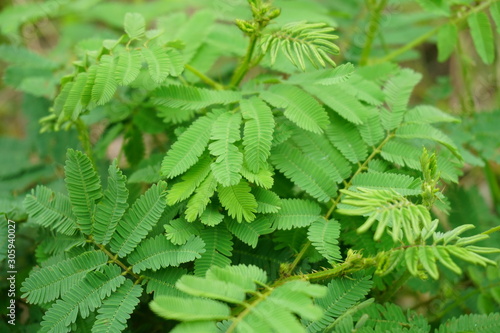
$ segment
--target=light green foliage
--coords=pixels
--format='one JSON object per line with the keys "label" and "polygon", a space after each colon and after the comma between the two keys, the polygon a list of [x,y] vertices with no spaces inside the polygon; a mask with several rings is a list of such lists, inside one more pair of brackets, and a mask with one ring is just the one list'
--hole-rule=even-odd
{"label": "light green foliage", "polygon": [[[280,332],[431,332],[431,325],[439,332],[497,332],[500,303],[498,260],[498,208],[500,197],[498,182],[498,112],[474,112],[488,104],[472,93],[493,90],[471,85],[494,80],[495,38],[488,13],[499,29],[499,0],[318,1],[294,0],[103,2],[99,0],[38,2],[60,33],[54,41],[32,3],[9,6],[0,15],[0,61],[5,62],[4,85],[22,91],[27,129],[13,133],[27,140],[0,138],[0,213],[16,221],[16,247],[22,267],[19,308],[29,306],[29,331],[56,332],[115,332],[142,331],[255,333]],[[462,186],[481,178],[481,191]],[[425,67],[435,63],[433,45],[437,44],[439,67]],[[24,34],[34,27],[38,31],[32,42]],[[10,231],[9,222],[0,219],[2,233]],[[9,239],[0,248],[12,251],[13,242]],[[1,264],[9,262],[8,252],[0,254]],[[446,82],[448,74],[458,70],[461,74]],[[472,66],[480,57],[486,68]],[[414,305],[416,312],[407,309],[406,300]],[[30,51],[41,47],[47,56]],[[471,77],[483,71],[493,76]],[[493,105],[496,94],[486,98]]]}

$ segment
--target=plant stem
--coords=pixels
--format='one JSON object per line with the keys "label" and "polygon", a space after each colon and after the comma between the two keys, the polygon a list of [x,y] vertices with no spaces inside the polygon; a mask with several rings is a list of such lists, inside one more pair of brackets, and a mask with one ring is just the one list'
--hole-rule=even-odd
{"label": "plant stem", "polygon": [[199,78],[205,83],[213,87],[214,89],[219,90],[225,90],[224,86],[218,83],[195,68],[188,64],[184,65],[185,69],[189,71]]}
{"label": "plant stem", "polygon": [[380,298],[379,302],[382,304],[389,301],[396,293],[408,280],[411,276],[411,274],[406,268],[404,272],[395,282],[391,284],[389,289],[382,295],[384,296]]}
{"label": "plant stem", "polygon": [[132,275],[135,279],[139,279],[141,277],[136,274],[132,272],[131,271],[131,267],[128,267],[123,263],[119,260],[118,261],[117,257],[107,250],[103,245],[95,243],[92,239],[92,241],[96,246],[108,256],[113,262],[121,267],[127,273]]}
{"label": "plant stem", "polygon": [[245,55],[242,61],[235,71],[231,79],[230,86],[235,87],[239,85],[239,84],[251,67],[250,65],[251,61],[255,48],[258,38],[257,34],[255,33],[251,35],[249,44]]}
{"label": "plant stem", "polygon": [[[374,158],[380,153],[382,148],[394,137],[394,133],[390,132],[386,137],[372,152],[364,162],[359,166],[357,170],[350,179],[344,186],[344,189],[348,189],[351,185],[352,181],[355,177],[366,169],[370,161]],[[294,260],[285,273],[286,275],[290,275],[294,270],[311,245],[313,244],[308,240],[303,246],[301,250],[297,255]],[[340,191],[335,200],[331,199],[332,205],[324,217],[327,221],[333,212],[340,202],[343,194]]]}
{"label": "plant stem", "polygon": [[416,38],[405,45],[399,48],[385,56],[381,58],[370,61],[370,64],[376,64],[385,62],[390,61],[402,54],[418,46],[426,41],[437,33],[443,25],[450,23],[451,24],[457,24],[467,19],[471,15],[475,13],[479,12],[485,9],[494,3],[500,1],[500,0],[488,0],[477,6],[473,8],[469,11],[463,15],[440,25]]}
{"label": "plant stem", "polygon": [[95,168],[96,166],[93,154],[92,146],[90,140],[88,128],[81,118],[78,118],[78,119],[75,123],[78,133],[78,137],[82,146],[85,152],[92,163]]}
{"label": "plant stem", "polygon": [[462,43],[459,35],[457,42],[457,48],[458,54],[459,64],[461,71],[462,78],[462,82],[464,86],[465,94],[461,95],[460,97],[462,109],[462,113],[465,115],[472,116],[474,113],[475,107],[473,94],[471,85],[472,81],[470,73],[467,62],[467,56],[463,50]]}
{"label": "plant stem", "polygon": [[[373,6],[375,7],[373,11],[368,29],[367,38],[362,51],[361,58],[359,64],[362,66],[367,65],[373,43],[379,29],[379,25],[381,14],[387,3],[387,0],[380,0],[380,4]],[[371,4],[372,0],[367,0],[368,7],[371,7],[370,2]]]}
{"label": "plant stem", "polygon": [[484,158],[484,161],[485,165],[484,170],[488,184],[489,186],[493,201],[493,205],[496,211],[498,205],[500,204],[500,188],[496,175],[491,167],[490,163],[486,160]]}

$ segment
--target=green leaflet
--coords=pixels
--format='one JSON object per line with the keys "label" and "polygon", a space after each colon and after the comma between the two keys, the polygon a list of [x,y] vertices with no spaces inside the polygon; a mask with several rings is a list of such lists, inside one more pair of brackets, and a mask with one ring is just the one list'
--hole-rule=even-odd
{"label": "green leaflet", "polygon": [[148,70],[152,80],[156,83],[162,83],[167,77],[170,73],[170,69],[171,65],[170,59],[166,51],[163,47],[155,45],[149,48],[141,48],[142,55],[146,62],[148,66]]}
{"label": "green leaflet", "polygon": [[239,239],[253,248],[256,248],[258,241],[259,236],[263,235],[268,234],[274,231],[274,228],[271,227],[272,222],[267,216],[261,216],[250,223],[245,223],[247,222],[240,223],[233,219],[226,219],[226,224],[229,231]]}
{"label": "green leaflet", "polygon": [[491,16],[493,19],[497,28],[497,32],[500,33],[500,3],[496,2],[490,5],[490,12]]}
{"label": "green leaflet", "polygon": [[306,156],[325,172],[329,174],[329,177],[337,183],[347,178],[351,173],[351,165],[325,136],[301,130],[296,130],[293,135],[292,140],[301,150]]}
{"label": "green leaflet", "polygon": [[30,195],[27,195],[24,201],[24,206],[27,212],[36,223],[42,226],[47,227],[60,233],[68,235],[73,235],[77,230],[77,222],[72,210],[69,198],[59,193],[55,193],[46,187],[39,185],[34,189]]}
{"label": "green leaflet", "polygon": [[77,120],[79,115],[83,110],[83,106],[81,101],[85,87],[87,83],[88,77],[88,73],[79,73],[74,82],[69,86],[69,91],[66,99],[64,103],[63,110],[64,117],[68,119]]}
{"label": "green leaflet", "polygon": [[126,13],[124,20],[124,29],[125,31],[128,35],[130,39],[136,39],[140,38],[144,35],[145,31],[145,20],[143,16],[141,14],[137,13]]}
{"label": "green leaflet", "polygon": [[116,82],[120,85],[128,85],[134,81],[138,76],[140,72],[142,65],[142,57],[141,53],[137,50],[132,50],[125,51],[120,53],[119,56],[114,73]]}
{"label": "green leaflet", "polygon": [[340,250],[338,243],[338,239],[340,235],[340,224],[336,219],[327,220],[319,218],[315,221],[309,226],[308,233],[308,238],[316,249],[331,263],[337,261],[341,260]]}
{"label": "green leaflet", "polygon": [[174,245],[163,235],[159,235],[154,238],[149,238],[144,241],[131,253],[127,257],[128,261],[133,267],[133,271],[136,273],[140,272],[146,269],[152,269],[153,271],[170,266],[178,266],[182,263],[192,261],[200,257],[201,254],[205,252],[204,248],[205,244],[201,238],[193,236],[182,245]]}
{"label": "green leaflet", "polygon": [[467,20],[467,21],[470,28],[470,32],[477,52],[485,64],[492,64],[495,58],[495,50],[493,34],[491,25],[488,17],[484,12],[481,12],[470,15]]}
{"label": "green leaflet", "polygon": [[240,140],[240,131],[241,115],[237,113],[232,114],[227,112],[220,115],[212,125],[211,140],[215,140],[208,147],[211,154],[218,158],[210,165],[214,176],[221,185],[226,186],[230,186],[238,184],[241,178],[240,171],[243,161],[243,155],[234,143]]}
{"label": "green leaflet", "polygon": [[114,57],[110,55],[103,55],[100,60],[100,62],[96,70],[95,79],[93,83],[91,97],[92,101],[99,105],[103,105],[111,100],[117,88],[117,83],[114,76],[115,70]]}
{"label": "green leaflet", "polygon": [[336,117],[334,122],[331,123],[327,128],[325,132],[327,137],[330,141],[342,154],[346,159],[353,163],[356,163],[363,160],[367,157],[368,153],[366,144],[364,143],[358,130],[353,124],[349,123],[338,117]]}
{"label": "green leaflet", "polygon": [[190,199],[187,204],[185,214],[187,222],[193,222],[197,218],[202,215],[211,199],[214,194],[217,187],[217,182],[211,171],[205,179],[196,190],[194,195]]}
{"label": "green leaflet", "polygon": [[51,266],[44,267],[31,274],[22,284],[21,290],[23,298],[26,298],[29,303],[37,304],[46,303],[65,295],[74,285],[84,277],[86,273],[104,265],[107,263],[108,257],[103,252],[93,251],[88,251],[69,259],[57,263]]}
{"label": "green leaflet", "polygon": [[237,102],[241,99],[241,93],[234,91],[219,91],[189,86],[166,85],[157,89],[154,94],[154,100],[158,105],[185,110],[198,110],[213,105],[220,104],[224,105]]}
{"label": "green leaflet", "polygon": [[146,293],[150,294],[152,293],[155,298],[162,295],[181,296],[181,292],[175,288],[175,282],[182,276],[187,273],[187,270],[182,268],[168,268],[164,269],[160,269],[156,271],[144,271],[140,273],[147,278],[147,282]]}
{"label": "green leaflet", "polygon": [[97,244],[107,244],[115,230],[118,223],[128,207],[127,199],[128,197],[128,191],[126,187],[126,178],[118,168],[116,161],[108,168],[108,185],[102,200],[96,207],[96,212],[94,218],[93,238]]}
{"label": "green leaflet", "polygon": [[161,168],[161,173],[168,178],[173,178],[183,173],[196,163],[203,152],[204,152],[210,138],[210,130],[214,120],[214,116],[211,114],[200,118],[193,123],[178,139],[172,146],[163,160]]}
{"label": "green leaflet", "polygon": [[160,296],[150,303],[151,310],[160,316],[169,319],[173,319],[185,321],[219,320],[228,318],[230,314],[230,310],[228,306],[219,302],[207,299],[200,299],[169,296]]}
{"label": "green leaflet", "polygon": [[413,139],[415,138],[431,140],[441,144],[450,150],[455,156],[459,157],[458,153],[457,148],[452,140],[446,135],[441,131],[427,124],[413,124],[409,123],[397,129],[396,133],[396,137],[408,139]]}
{"label": "green leaflet", "polygon": [[279,211],[281,207],[281,200],[277,194],[271,191],[256,187],[252,191],[256,199],[258,205],[257,208],[257,213],[275,213]]}
{"label": "green leaflet", "polygon": [[181,217],[177,219],[171,220],[169,224],[165,224],[164,226],[166,234],[166,238],[176,245],[182,245],[186,243],[190,239],[192,235],[198,235],[199,237],[200,232],[200,228],[198,223],[191,223],[187,222],[185,218]]}
{"label": "green leaflet", "polygon": [[367,122],[359,126],[358,127],[361,136],[366,144],[370,146],[377,146],[380,142],[385,137],[385,133],[381,124],[380,118],[379,114],[374,113],[368,118]]}
{"label": "green leaflet", "polygon": [[98,315],[96,316],[96,320],[92,328],[92,333],[117,332],[121,332],[127,327],[126,322],[130,317],[130,315],[139,302],[139,298],[142,293],[142,287],[132,282],[131,280],[126,280],[126,282],[114,293],[104,301],[102,306],[98,310]]}
{"label": "green leaflet", "polygon": [[247,182],[242,179],[239,184],[227,187],[219,186],[218,190],[219,199],[222,205],[228,212],[231,217],[236,218],[240,223],[243,219],[248,222],[252,221],[256,218],[254,214],[257,210],[257,202],[254,197],[250,192],[250,188]]}
{"label": "green leaflet", "polygon": [[243,141],[246,165],[250,171],[257,172],[262,168],[267,167],[267,160],[270,154],[271,143],[272,141],[275,123],[271,110],[263,101],[256,97],[251,97],[253,98],[241,100],[240,104],[242,115],[245,120]]}
{"label": "green leaflet", "polygon": [[328,86],[337,84],[346,81],[351,75],[355,70],[354,66],[350,63],[346,63],[333,68],[322,69],[301,73],[293,74],[288,78],[287,83],[300,85],[306,87],[311,84]]}
{"label": "green leaflet", "polygon": [[271,86],[268,90],[260,92],[260,96],[267,102],[275,107],[284,109],[284,115],[298,126],[306,130],[316,133],[322,133],[324,129],[329,122],[327,113],[321,105],[311,96],[299,88],[292,86],[281,84]]}
{"label": "green leaflet", "polygon": [[316,97],[326,105],[340,115],[341,117],[354,124],[361,124],[365,122],[370,113],[370,108],[362,104],[357,98],[350,94],[344,89],[342,84],[338,84],[331,86],[323,86],[315,84],[310,84],[308,85],[302,86],[305,91]]}
{"label": "green leaflet", "polygon": [[162,214],[165,208],[165,193],[167,185],[165,182],[161,181],[154,185],[136,201],[133,205],[125,214],[122,220],[118,225],[115,232],[112,237],[110,242],[111,250],[121,258],[132,252],[137,245],[146,237],[148,233],[158,221]]}
{"label": "green leaflet", "polygon": [[101,306],[103,299],[109,296],[121,285],[125,282],[125,277],[121,275],[122,271],[117,265],[105,266],[103,272],[96,271],[89,272],[84,278],[65,294],[63,295],[62,299],[54,303],[45,314],[41,323],[41,328],[40,332],[67,332],[72,329],[68,326],[76,320],[78,312],[84,319],[97,308]]}
{"label": "green leaflet", "polygon": [[65,181],[74,213],[77,218],[77,223],[80,230],[85,234],[89,234],[93,231],[95,205],[97,200],[102,197],[100,180],[93,167],[89,158],[81,152],[70,149],[67,150],[67,158],[65,168]]}
{"label": "green leaflet", "polygon": [[453,52],[455,48],[456,44],[458,40],[458,32],[457,28],[455,24],[450,23],[443,26],[439,29],[437,46],[438,48],[438,61],[443,62],[447,60]]}
{"label": "green leaflet", "polygon": [[320,214],[321,210],[320,206],[314,202],[306,200],[296,199],[282,199],[282,206],[279,212],[271,215],[270,216],[273,222],[273,227],[279,230],[288,230],[294,228],[308,226],[315,221],[321,218]]}
{"label": "green leaflet", "polygon": [[384,88],[384,92],[387,97],[386,101],[390,108],[390,112],[382,112],[381,115],[382,124],[386,130],[392,130],[401,124],[409,102],[410,96],[414,88],[422,78],[422,75],[409,69],[403,69],[395,76],[389,80]]}
{"label": "green leaflet", "polygon": [[327,202],[330,198],[335,196],[337,185],[326,170],[317,165],[314,160],[304,155],[296,148],[290,144],[286,143],[280,145],[272,150],[271,160],[273,164],[279,170],[287,177],[312,196],[323,202]]}
{"label": "green leaflet", "polygon": [[490,314],[475,314],[463,315],[457,318],[453,318],[448,320],[440,326],[436,333],[448,333],[471,332],[485,332],[491,333],[495,332],[500,329],[500,313],[492,313]]}
{"label": "green leaflet", "polygon": [[175,184],[171,187],[167,195],[167,204],[172,205],[179,202],[184,200],[190,197],[196,189],[207,176],[210,171],[211,159],[205,155],[180,178],[183,180]]}
{"label": "green leaflet", "polygon": [[317,305],[324,309],[324,313],[318,320],[307,322],[305,325],[307,332],[321,332],[335,320],[344,314],[346,310],[355,305],[360,300],[364,298],[371,288],[373,283],[370,279],[370,276],[364,276],[356,274],[354,279],[343,278],[332,280],[327,286],[328,290],[326,296],[316,300]]}
{"label": "green leaflet", "polygon": [[209,269],[214,266],[224,267],[230,265],[231,261],[230,256],[231,258],[233,247],[232,236],[222,224],[215,227],[203,229],[200,233],[201,238],[205,244],[205,251],[199,258],[195,260],[194,270],[195,276],[204,276]]}

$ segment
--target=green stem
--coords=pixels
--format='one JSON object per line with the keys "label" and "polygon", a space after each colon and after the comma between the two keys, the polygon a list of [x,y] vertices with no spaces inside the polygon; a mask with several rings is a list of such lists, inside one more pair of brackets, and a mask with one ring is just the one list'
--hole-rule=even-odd
{"label": "green stem", "polygon": [[218,83],[195,68],[188,64],[184,65],[185,69],[189,71],[199,78],[205,83],[211,86],[215,89],[218,90],[224,90],[224,86]]}
{"label": "green stem", "polygon": [[408,270],[404,270],[406,271],[394,282],[390,285],[390,287],[383,295],[380,299],[379,302],[382,304],[389,301],[396,293],[408,280],[412,275],[411,274]]}
{"label": "green stem", "polygon": [[490,163],[486,160],[484,160],[485,165],[484,170],[486,177],[490,190],[494,204],[495,210],[498,205],[500,205],[500,187],[496,175],[492,169]]}
{"label": "green stem", "polygon": [[370,64],[375,64],[390,61],[402,54],[418,46],[426,41],[437,33],[443,25],[450,23],[451,24],[457,24],[467,19],[471,15],[475,13],[479,12],[487,8],[492,4],[500,0],[487,0],[480,5],[471,9],[471,10],[461,16],[440,25],[418,37],[408,43],[385,56],[381,58],[371,61]]}
{"label": "green stem", "polygon": [[245,55],[242,61],[238,67],[235,71],[231,80],[230,85],[231,87],[235,87],[239,85],[239,84],[251,67],[250,65],[251,61],[255,48],[258,38],[257,34],[251,35],[249,44]]}
{"label": "green stem", "polygon": [[[381,151],[382,148],[394,137],[394,133],[389,133],[383,141],[375,148],[367,159],[359,166],[357,170],[353,175],[348,182],[344,184],[344,189],[348,189],[351,185],[354,178],[368,167],[369,162],[375,158]],[[292,263],[288,268],[285,273],[285,275],[290,275],[294,271],[298,264],[312,244],[309,240],[303,245],[301,251],[297,255]],[[340,202],[343,194],[340,191],[335,200],[331,199],[332,205],[324,217],[327,221],[333,212]]]}
{"label": "green stem", "polygon": [[[368,29],[368,32],[366,41],[362,51],[361,58],[359,64],[362,66],[367,65],[368,61],[374,40],[377,34],[379,29],[379,25],[381,14],[383,10],[387,4],[387,0],[381,0],[379,4],[374,8],[373,12]],[[373,0],[368,0],[368,7],[371,7],[370,4]]]}
{"label": "green stem", "polygon": [[114,255],[105,248],[105,246],[96,243],[92,240],[91,240],[97,247],[107,255],[112,261],[123,269],[127,273],[131,275],[137,280],[141,277],[131,271],[132,266],[128,267],[123,263],[119,260],[118,261],[117,256]]}
{"label": "green stem", "polygon": [[474,99],[471,85],[472,81],[470,73],[467,62],[467,56],[463,50],[462,45],[461,39],[459,36],[457,43],[457,48],[460,70],[461,68],[462,81],[464,86],[465,94],[461,94],[460,99],[461,100],[462,112],[465,115],[472,116],[475,110]]}
{"label": "green stem", "polygon": [[87,126],[83,121],[83,120],[79,118],[75,123],[77,130],[79,139],[83,149],[94,166],[95,168],[96,166],[93,154],[92,145],[90,141],[89,132]]}

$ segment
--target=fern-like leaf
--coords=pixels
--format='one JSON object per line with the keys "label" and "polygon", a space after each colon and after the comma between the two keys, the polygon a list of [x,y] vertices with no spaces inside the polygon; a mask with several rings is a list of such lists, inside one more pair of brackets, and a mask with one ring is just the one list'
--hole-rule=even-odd
{"label": "fern-like leaf", "polygon": [[185,244],[178,246],[173,244],[163,235],[159,235],[154,238],[148,239],[144,241],[131,253],[127,257],[128,261],[133,267],[133,272],[138,273],[147,269],[152,269],[153,271],[170,266],[178,266],[182,263],[192,261],[200,257],[201,254],[205,252],[204,247],[205,245],[201,238],[193,236]]}
{"label": "fern-like leaf", "polygon": [[200,232],[200,223],[188,223],[184,217],[181,217],[176,219],[172,220],[167,224],[164,225],[165,230],[167,239],[171,241],[174,245],[182,245],[186,243],[194,234],[199,236]]}
{"label": "fern-like leaf", "polygon": [[239,223],[232,219],[227,219],[226,222],[227,227],[230,232],[243,242],[254,248],[257,246],[259,236],[263,235],[268,234],[275,230],[271,227],[271,221],[268,217],[264,216],[260,216],[255,220],[250,223]]}
{"label": "fern-like leaf", "polygon": [[201,238],[205,244],[205,251],[199,259],[195,260],[195,267],[194,272],[196,276],[204,276],[209,268],[215,266],[224,267],[230,265],[231,261],[230,257],[233,249],[232,236],[223,225],[209,228],[202,230],[200,234]]}
{"label": "fern-like leaf", "polygon": [[337,220],[333,219],[329,220],[321,219],[317,219],[309,226],[308,233],[308,238],[312,243],[315,248],[331,263],[341,260],[340,250],[338,243],[338,239],[340,235],[340,224]]}
{"label": "fern-like leaf", "polygon": [[364,298],[369,291],[372,285],[372,281],[370,281],[370,276],[363,276],[358,275],[353,279],[342,278],[340,279],[335,279],[328,284],[328,289],[326,297],[316,299],[315,303],[325,310],[322,316],[319,320],[309,322],[306,325],[307,332],[321,332],[337,318],[344,314],[349,308],[353,306],[359,301]]}
{"label": "fern-like leaf", "polygon": [[210,170],[211,159],[205,155],[192,167],[180,178],[183,180],[173,185],[167,195],[167,204],[172,205],[184,200],[190,197],[196,189],[207,176],[211,169]]}
{"label": "fern-like leaf", "polygon": [[175,286],[176,281],[183,275],[187,274],[187,270],[182,268],[168,268],[166,269],[162,269],[155,271],[147,271],[141,272],[141,276],[144,276],[147,282],[146,292],[149,294],[153,293],[155,298],[162,295],[181,296],[181,293]]}
{"label": "fern-like leaf", "polygon": [[294,22],[285,25],[279,30],[263,37],[261,46],[264,53],[270,52],[271,58],[271,63],[275,62],[279,51],[283,52],[293,65],[305,71],[306,67],[305,61],[307,57],[316,68],[318,64],[325,67],[327,63],[335,67],[335,64],[329,55],[335,55],[339,53],[339,48],[331,41],[339,38],[331,33],[335,30],[323,23],[316,23]]}
{"label": "fern-like leaf", "polygon": [[102,300],[116,290],[119,286],[125,282],[125,278],[122,274],[120,267],[114,265],[110,266],[105,266],[103,272],[97,271],[88,272],[83,280],[73,286],[73,288],[63,295],[62,299],[53,304],[45,314],[41,323],[41,328],[40,332],[66,332],[70,331],[69,325],[75,322],[78,312],[82,318],[87,318],[91,312],[102,305]]}
{"label": "fern-like leaf", "polygon": [[196,190],[194,195],[190,199],[187,204],[185,214],[187,221],[192,222],[202,215],[206,208],[211,198],[214,194],[217,187],[217,182],[211,171],[205,179]]}
{"label": "fern-like leaf", "polygon": [[210,138],[210,131],[215,119],[215,117],[211,114],[200,118],[193,123],[178,139],[172,146],[165,157],[162,163],[161,172],[165,177],[172,178],[183,173],[197,162],[202,153],[204,152]]}
{"label": "fern-like leaf", "polygon": [[357,163],[364,160],[367,156],[368,152],[366,144],[364,143],[358,130],[354,125],[338,117],[334,120],[326,130],[326,134],[331,143],[339,150],[346,159],[353,163]]}
{"label": "fern-like leaf", "polygon": [[87,272],[107,264],[108,257],[103,252],[93,251],[88,251],[77,256],[49,266],[44,267],[34,272],[23,282],[21,290],[23,293],[22,297],[27,298],[27,302],[35,304],[46,303],[58,298],[62,295],[66,294],[74,285],[77,282],[83,278]]}
{"label": "fern-like leaf", "polygon": [[162,181],[152,187],[137,200],[124,216],[123,220],[119,223],[117,228],[111,239],[110,244],[112,251],[122,258],[134,250],[134,249],[148,233],[158,221],[162,214],[165,208],[166,183]]}
{"label": "fern-like leaf", "polygon": [[154,100],[157,104],[172,108],[187,110],[197,110],[205,108],[212,105],[220,104],[224,105],[237,102],[241,99],[241,95],[239,92],[231,91],[219,91],[189,86],[168,85],[158,88],[155,92],[155,96]]}
{"label": "fern-like leaf", "polygon": [[489,314],[475,314],[463,315],[457,318],[453,318],[448,320],[440,326],[436,333],[459,333],[464,332],[487,333],[497,333],[500,329],[500,313],[493,313]]}
{"label": "fern-like leaf", "polygon": [[140,38],[144,35],[145,31],[145,20],[143,16],[141,14],[137,13],[126,13],[124,20],[124,29],[130,39],[136,39]]}
{"label": "fern-like leaf", "polygon": [[245,156],[245,161],[249,170],[253,172],[257,172],[262,168],[266,167],[267,165],[266,161],[270,154],[271,144],[275,125],[274,118],[270,109],[263,101],[256,97],[252,97],[252,98],[240,101],[241,112],[246,121],[245,123],[243,141]]}
{"label": "fern-like leaf", "polygon": [[103,199],[99,203],[96,208],[93,235],[95,242],[99,244],[107,244],[115,230],[118,223],[129,206],[127,202],[128,195],[128,191],[126,187],[126,178],[118,168],[116,160],[108,169],[108,177],[107,188],[104,193]]}
{"label": "fern-like leaf", "polygon": [[293,141],[311,161],[328,174],[331,179],[338,183],[349,177],[352,171],[351,169],[351,165],[323,134],[321,135],[301,130],[299,131],[294,131],[294,134],[292,138]]}
{"label": "fern-like leaf", "polygon": [[55,193],[48,188],[40,185],[34,189],[30,195],[27,195],[24,201],[24,206],[27,212],[36,223],[44,227],[46,227],[66,235],[74,235],[77,230],[77,223],[76,218],[73,214],[69,198],[59,193]]}
{"label": "fern-like leaf", "polygon": [[327,113],[321,105],[311,96],[299,88],[294,86],[279,84],[270,87],[268,90],[261,92],[261,97],[267,102],[275,107],[284,109],[284,115],[298,126],[306,130],[317,133],[322,133],[324,128],[328,125],[329,121]]}
{"label": "fern-like leaf", "polygon": [[166,79],[170,72],[170,59],[167,54],[166,49],[160,46],[155,45],[149,48],[142,48],[142,55],[146,62],[148,66],[148,70],[151,77],[154,82],[160,84]]}
{"label": "fern-like leaf", "polygon": [[222,205],[228,212],[231,217],[236,218],[240,223],[243,219],[248,222],[252,221],[256,218],[254,214],[257,210],[257,202],[254,196],[250,192],[250,187],[246,181],[241,180],[239,184],[227,187],[219,186],[219,199]]}
{"label": "fern-like leaf", "polygon": [[290,179],[301,188],[320,201],[327,202],[330,198],[335,196],[337,187],[336,183],[330,176],[328,172],[317,165],[314,160],[302,154],[300,150],[288,143],[285,143],[280,145],[272,150],[271,161],[286,177]]}
{"label": "fern-like leaf", "polygon": [[240,140],[240,133],[241,115],[238,113],[232,114],[227,112],[220,115],[214,123],[212,127],[211,135],[211,139],[216,140],[209,145],[209,150],[212,155],[217,157],[216,161],[212,163],[211,168],[215,177],[220,184],[224,186],[230,186],[238,184],[241,178],[240,171],[243,161],[243,155],[233,143]]}
{"label": "fern-like leaf", "polygon": [[303,89],[317,98],[343,118],[354,124],[362,124],[366,121],[371,112],[370,108],[364,105],[355,97],[343,89],[343,85],[325,86],[321,86],[316,84],[304,85]]}
{"label": "fern-like leaf", "polygon": [[127,327],[126,323],[134,309],[139,302],[139,298],[142,293],[142,287],[132,282],[131,280],[127,280],[124,284],[118,288],[116,292],[106,299],[98,310],[98,315],[96,316],[96,320],[92,328],[92,333],[120,333]]}
{"label": "fern-like leaf", "polygon": [[100,62],[96,70],[95,81],[93,82],[91,98],[95,102],[99,105],[102,105],[106,103],[111,100],[117,88],[117,83],[115,79],[115,70],[114,57],[110,55],[103,55],[100,60]]}
{"label": "fern-like leaf", "polygon": [[128,85],[134,81],[139,75],[142,64],[142,58],[141,53],[137,50],[131,50],[120,53],[116,66],[115,71],[115,79],[119,85]]}
{"label": "fern-like leaf", "polygon": [[74,213],[77,218],[77,223],[81,231],[86,234],[90,234],[93,230],[94,214],[96,203],[102,196],[100,180],[94,169],[91,161],[86,155],[79,151],[69,149],[67,152],[67,158],[65,168],[65,181]]}
{"label": "fern-like leaf", "polygon": [[280,230],[286,230],[308,226],[315,221],[321,218],[320,214],[321,210],[320,206],[314,202],[306,200],[296,199],[282,199],[282,207],[278,213],[270,215],[273,222],[273,227]]}
{"label": "fern-like leaf", "polygon": [[385,129],[392,130],[401,124],[413,89],[421,79],[421,75],[409,69],[403,69],[395,76],[390,79],[385,86],[384,91],[387,97],[386,101],[392,111],[386,114],[386,116],[381,118]]}
{"label": "fern-like leaf", "polygon": [[150,309],[159,316],[169,319],[173,319],[185,321],[192,321],[201,322],[204,320],[220,320],[229,318],[230,314],[230,310],[228,306],[220,302],[207,299],[191,298],[168,296],[160,296],[150,303]]}

